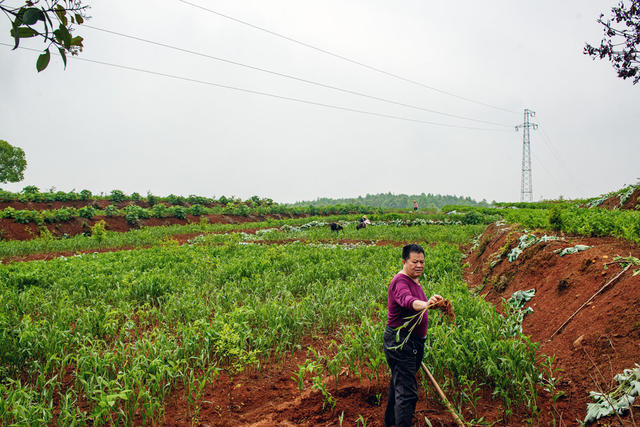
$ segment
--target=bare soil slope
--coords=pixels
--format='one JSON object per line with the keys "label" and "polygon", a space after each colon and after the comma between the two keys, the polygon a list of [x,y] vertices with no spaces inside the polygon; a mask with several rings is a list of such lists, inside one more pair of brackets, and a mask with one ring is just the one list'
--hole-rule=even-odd
{"label": "bare soil slope", "polygon": [[640,186],[633,191],[630,197],[626,199],[622,205],[620,203],[621,197],[617,195],[609,198],[602,203],[599,207],[610,209],[635,210],[640,203]]}
{"label": "bare soil slope", "polygon": [[[533,313],[526,315],[523,322],[523,332],[541,344],[540,353],[556,356],[557,366],[563,370],[559,373],[561,388],[567,395],[559,401],[563,420],[573,426],[576,420],[584,419],[589,392],[600,387],[608,391],[613,383],[613,376],[640,361],[640,275],[632,276],[639,266],[632,266],[622,274],[623,266],[613,260],[618,256],[640,258],[640,249],[637,245],[613,238],[592,238],[561,236],[562,240],[538,243],[528,248],[513,262],[508,261],[506,255],[517,243],[523,232],[514,226],[494,225],[489,226],[481,238],[478,248],[468,255],[465,279],[470,286],[480,290],[487,300],[500,307],[502,299],[507,299],[517,290],[536,289],[535,297],[525,306],[533,308]],[[562,256],[555,252],[579,244],[593,246],[585,251]],[[563,329],[557,330],[605,284],[610,284],[570,320]],[[636,420],[640,419],[640,407],[636,406],[634,412]],[[536,232],[539,237],[546,233]],[[610,423],[616,420],[605,420]]]}

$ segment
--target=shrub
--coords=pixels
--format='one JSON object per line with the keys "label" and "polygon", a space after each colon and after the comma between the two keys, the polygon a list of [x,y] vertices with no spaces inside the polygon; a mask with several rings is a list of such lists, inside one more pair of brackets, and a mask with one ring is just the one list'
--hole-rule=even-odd
{"label": "shrub", "polygon": [[158,201],[158,198],[151,193],[152,192],[147,192],[147,202],[148,202],[150,206],[154,206]]}
{"label": "shrub", "polygon": [[26,224],[33,222],[39,225],[44,224],[44,218],[41,212],[37,211],[27,210],[17,210],[14,215],[15,221],[19,223]]}
{"label": "shrub", "polygon": [[482,223],[483,219],[481,214],[475,211],[471,211],[467,213],[461,218],[461,223],[468,225],[476,225]]}
{"label": "shrub", "polygon": [[563,225],[562,216],[562,212],[560,208],[556,206],[554,206],[549,212],[549,222],[553,230],[558,231],[562,230]]}
{"label": "shrub", "polygon": [[106,224],[104,220],[101,220],[97,222],[91,227],[91,236],[93,237],[100,242],[103,240],[106,233]]}
{"label": "shrub", "polygon": [[189,204],[193,205],[197,204],[206,205],[212,202],[212,199],[205,197],[195,195],[191,195],[186,199]]}
{"label": "shrub", "polygon": [[6,207],[0,214],[0,218],[15,218],[16,209],[11,207]]}
{"label": "shrub", "polygon": [[139,225],[139,219],[144,218],[150,218],[150,212],[146,209],[140,207],[136,205],[128,205],[125,210],[125,217],[127,221],[130,225],[135,226]]}
{"label": "shrub", "polygon": [[175,194],[170,194],[167,198],[167,202],[171,205],[184,205],[185,201],[185,198],[181,196],[173,195]]}
{"label": "shrub", "polygon": [[67,193],[62,191],[58,191],[50,195],[51,198],[55,201],[65,201],[76,200],[76,193],[72,192]]}
{"label": "shrub", "polygon": [[89,219],[93,218],[97,213],[96,209],[94,207],[90,206],[86,206],[77,210],[77,212],[78,216]]}
{"label": "shrub", "polygon": [[11,201],[16,199],[16,196],[12,193],[11,192],[0,189],[0,201]]}
{"label": "shrub", "polygon": [[42,210],[41,213],[43,217],[44,222],[49,223],[53,223],[57,221],[56,216],[56,211],[54,210]]}
{"label": "shrub", "polygon": [[[70,207],[71,208],[61,208],[54,211],[55,212],[55,216],[56,222],[63,222],[70,221],[73,217],[78,216],[79,216],[78,212],[79,211],[74,208]],[[94,208],[89,208],[92,209]]]}
{"label": "shrub", "polygon": [[136,192],[133,192],[130,197],[132,201],[139,202],[142,198],[140,194]]}
{"label": "shrub", "polygon": [[185,219],[187,214],[186,209],[182,206],[173,206],[169,208],[168,209],[170,216],[173,216],[180,219]]}
{"label": "shrub", "polygon": [[110,196],[110,200],[115,203],[121,202],[127,199],[124,193],[120,190],[115,189],[111,192]]}
{"label": "shrub", "polygon": [[151,216],[155,217],[156,218],[162,218],[168,215],[168,208],[163,204],[159,203],[152,206],[151,211]]}
{"label": "shrub", "polygon": [[199,216],[205,213],[205,209],[203,205],[199,204],[195,204],[189,208],[188,211],[191,215]]}
{"label": "shrub", "polygon": [[36,186],[30,185],[23,188],[22,191],[23,194],[35,194],[39,193],[39,188]]}
{"label": "shrub", "polygon": [[118,210],[117,206],[113,205],[108,205],[105,209],[104,211],[106,216],[111,217],[115,216],[118,214]]}
{"label": "shrub", "polygon": [[84,189],[79,193],[79,196],[80,200],[86,201],[90,199],[92,196],[92,195],[91,191]]}

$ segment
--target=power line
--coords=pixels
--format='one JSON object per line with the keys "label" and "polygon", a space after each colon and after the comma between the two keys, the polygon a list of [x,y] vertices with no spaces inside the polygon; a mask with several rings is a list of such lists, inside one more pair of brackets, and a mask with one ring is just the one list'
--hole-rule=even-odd
{"label": "power line", "polygon": [[469,102],[491,108],[511,113],[518,113],[514,111],[457,95],[425,84],[381,69],[361,62],[309,44],[281,34],[276,32],[227,15],[221,13],[190,2],[185,0],[177,0],[190,6],[209,12],[233,21],[250,27],[303,46],[343,60],[382,74],[440,93]]}
{"label": "power line", "polygon": [[[507,130],[461,126],[409,118],[382,113],[374,112],[312,101],[299,98],[289,97],[272,93],[264,92],[195,79],[191,78],[134,67],[95,60],[74,56],[67,58],[70,59],[87,62],[133,71],[169,78],[180,80],[232,90],[284,100],[328,108],[374,116],[392,119],[445,127],[473,130],[507,132]],[[20,49],[41,53],[39,50],[20,46]],[[0,41],[0,45],[12,47],[11,45]],[[54,55],[60,56],[55,53]]]}
{"label": "power line", "polygon": [[557,153],[555,149],[551,144],[552,143],[550,138],[543,127],[540,127],[543,136],[543,140],[551,152],[565,172],[570,178],[576,191],[580,194],[580,187],[574,173],[570,170],[566,163],[560,157]]}
{"label": "power line", "polygon": [[401,102],[335,86],[290,75],[263,68],[242,63],[228,59],[214,56],[207,54],[163,43],[150,40],[135,36],[84,24],[83,27],[143,42],[186,53],[215,60],[250,69],[286,78],[313,85],[338,91],[383,102],[432,113],[453,118],[508,128],[513,126],[453,114]]}

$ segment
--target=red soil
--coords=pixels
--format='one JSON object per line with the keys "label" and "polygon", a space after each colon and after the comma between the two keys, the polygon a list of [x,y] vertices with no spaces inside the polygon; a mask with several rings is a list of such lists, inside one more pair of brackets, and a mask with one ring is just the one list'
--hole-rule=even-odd
{"label": "red soil", "polygon": [[[92,219],[88,219],[77,217],[65,222],[44,225],[56,238],[66,235],[72,236],[90,231],[90,227],[100,220],[105,220],[107,230],[121,232],[125,232],[138,227],[129,225],[124,217],[120,216],[109,217],[105,216],[97,216]],[[0,240],[29,240],[40,236],[40,228],[34,223],[25,224],[17,223],[12,219],[1,218],[0,223]],[[262,216],[251,214],[247,216],[210,214],[201,216],[208,219],[208,223],[235,224],[262,221],[268,218],[276,219],[293,218],[293,215],[274,215]],[[173,217],[158,219],[160,218],[140,219],[140,226],[146,227],[194,223],[199,223],[201,217],[190,215],[185,219],[180,219]],[[307,215],[297,215],[294,217],[309,216]]]}
{"label": "red soil", "polygon": [[[640,248],[635,244],[613,238],[591,238],[564,236],[564,240],[537,244],[525,250],[512,264],[504,257],[494,268],[490,268],[491,256],[497,252],[506,253],[518,243],[518,239],[523,233],[515,227],[490,225],[482,237],[480,248],[467,257],[468,266],[464,277],[470,287],[484,287],[481,292],[487,300],[498,307],[517,290],[537,289],[535,296],[526,306],[533,308],[534,312],[525,316],[522,331],[541,344],[539,352],[548,355],[555,355],[561,389],[566,397],[560,399],[558,405],[564,421],[570,425],[585,418],[589,390],[597,391],[597,385],[607,391],[611,390],[614,375],[639,363],[640,330],[640,275],[633,276],[633,271],[640,268],[633,266],[598,295],[586,306],[561,330],[554,335],[561,325],[604,285],[613,279],[623,269],[619,263],[611,263],[616,256],[633,256],[640,259]],[[594,247],[585,251],[561,257],[552,251],[576,245],[577,243]],[[635,418],[640,420],[640,407],[634,407]],[[610,418],[607,423],[616,422]],[[534,233],[539,236],[545,233]]]}
{"label": "red soil", "polygon": [[634,190],[634,191],[630,197],[626,200],[622,206],[619,206],[620,202],[620,196],[615,196],[608,199],[603,202],[599,207],[609,209],[635,210],[636,210],[638,205],[640,205],[640,186]]}
{"label": "red soil", "polygon": [[[305,379],[303,392],[299,390],[296,382],[293,378],[298,371],[298,365],[302,364],[309,356],[306,350],[299,350],[278,361],[273,360],[264,364],[261,370],[251,369],[236,376],[231,380],[225,372],[217,378],[212,386],[207,386],[202,402],[198,426],[249,426],[260,427],[283,426],[340,426],[339,418],[342,414],[344,427],[356,425],[356,421],[361,415],[367,426],[382,426],[388,383],[388,378],[381,375],[379,383],[365,378],[355,378],[345,371],[341,375],[336,386],[334,378],[324,378],[323,382],[338,402],[333,409],[326,405],[320,392],[314,389],[311,381]],[[434,426],[451,426],[451,417],[433,396],[426,396],[421,389],[416,411],[416,425],[425,426],[424,416],[428,417]],[[192,426],[192,418],[187,411],[188,405],[184,388],[179,388],[171,397],[165,408],[165,416],[162,424],[169,426]],[[317,337],[313,340],[308,340],[303,347],[312,346],[326,354],[328,339]]]}

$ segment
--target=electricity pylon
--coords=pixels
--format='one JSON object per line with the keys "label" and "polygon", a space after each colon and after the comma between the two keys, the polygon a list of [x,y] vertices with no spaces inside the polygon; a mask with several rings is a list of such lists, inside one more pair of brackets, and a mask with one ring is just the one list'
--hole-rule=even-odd
{"label": "electricity pylon", "polygon": [[522,166],[521,189],[521,202],[533,202],[533,196],[532,187],[531,168],[530,139],[529,128],[537,129],[538,125],[534,123],[530,122],[530,118],[535,117],[535,112],[528,109],[524,109],[524,120],[523,124],[515,126],[516,131],[523,127],[523,149]]}

